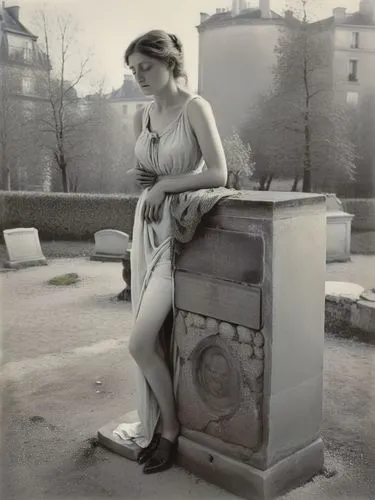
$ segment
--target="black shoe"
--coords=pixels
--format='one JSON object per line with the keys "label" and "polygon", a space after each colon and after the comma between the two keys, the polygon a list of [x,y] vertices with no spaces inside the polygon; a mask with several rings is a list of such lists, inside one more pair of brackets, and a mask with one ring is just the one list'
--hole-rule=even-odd
{"label": "black shoe", "polygon": [[137,463],[141,465],[142,464],[148,461],[152,456],[156,450],[158,446],[160,441],[161,435],[160,433],[156,433],[147,447],[141,450],[137,458]]}
{"label": "black shoe", "polygon": [[175,460],[177,453],[178,443],[177,439],[172,442],[165,438],[161,437],[157,449],[154,453],[149,459],[144,466],[143,471],[146,474],[150,474],[160,472],[165,470],[171,467]]}

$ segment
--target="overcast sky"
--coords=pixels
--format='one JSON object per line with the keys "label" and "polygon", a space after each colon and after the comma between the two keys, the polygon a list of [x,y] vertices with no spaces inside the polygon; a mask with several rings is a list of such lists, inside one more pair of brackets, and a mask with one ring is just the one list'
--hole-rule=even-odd
{"label": "overcast sky", "polygon": [[[215,13],[216,8],[231,7],[232,0],[45,0],[48,11],[69,13],[80,28],[76,34],[77,46],[68,69],[72,70],[76,67],[79,57],[84,57],[88,52],[92,53],[90,64],[91,71],[81,86],[81,92],[92,92],[98,81],[104,79],[106,91],[121,86],[124,71],[123,54],[130,41],[139,34],[151,29],[160,28],[176,34],[180,37],[184,45],[186,66],[192,90],[196,90],[198,77],[198,35],[196,27],[199,23],[199,12]],[[43,4],[34,0],[6,0],[5,6],[20,5],[20,20],[37,35],[40,35],[33,21],[34,13]],[[345,7],[351,12],[358,10],[359,0],[313,0],[315,17],[322,18],[331,15],[333,8],[339,6]],[[271,8],[281,14],[286,6],[299,0],[271,0]],[[255,7],[259,2],[252,0],[249,5]]]}

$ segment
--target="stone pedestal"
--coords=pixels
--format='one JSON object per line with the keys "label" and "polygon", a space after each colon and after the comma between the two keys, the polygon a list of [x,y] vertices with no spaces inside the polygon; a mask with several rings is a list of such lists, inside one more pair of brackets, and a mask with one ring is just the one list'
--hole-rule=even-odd
{"label": "stone pedestal", "polygon": [[[194,473],[242,497],[254,500],[272,499],[312,478],[323,466],[323,449],[320,433],[322,410],[326,235],[326,209],[324,196],[295,193],[254,192],[223,201],[203,219],[192,242],[184,247],[176,262],[174,339],[177,349],[177,362],[174,372],[178,417],[181,424],[178,463]],[[102,443],[117,452],[134,459],[137,451],[126,449],[126,445],[103,437]],[[117,423],[112,421],[98,436],[110,436]]]}
{"label": "stone pedestal", "polygon": [[176,313],[175,332],[179,361],[176,371],[178,416],[182,427],[179,450],[179,463],[198,475],[236,494],[253,500],[272,498],[310,479],[323,467],[323,449],[320,434],[322,407],[326,233],[326,217],[325,197],[317,195],[251,192],[238,199],[225,200],[205,218],[194,239],[178,258],[175,276],[175,295]]}
{"label": "stone pedestal", "polygon": [[352,220],[354,216],[342,211],[327,211],[326,219],[327,223],[327,254],[326,258],[327,262],[345,262],[350,260],[351,250],[351,228]]}

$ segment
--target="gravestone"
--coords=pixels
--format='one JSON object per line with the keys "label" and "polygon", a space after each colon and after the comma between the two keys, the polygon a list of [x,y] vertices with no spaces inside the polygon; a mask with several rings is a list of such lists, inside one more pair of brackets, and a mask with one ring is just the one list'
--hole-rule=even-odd
{"label": "gravestone", "polygon": [[[260,192],[253,191],[220,202],[201,223],[192,242],[186,245],[177,259],[174,275],[174,291],[173,380],[180,428],[178,463],[195,474],[237,495],[254,500],[273,498],[309,480],[323,468],[323,446],[320,434],[322,409],[325,285],[326,227],[325,196],[300,193]],[[129,458],[135,459],[138,451],[114,437],[102,443]],[[113,422],[100,431],[108,437],[114,429]]]}
{"label": "gravestone", "polygon": [[90,260],[99,261],[106,261],[121,262],[125,257],[129,242],[129,235],[121,231],[112,229],[106,229],[95,232],[94,236],[95,242],[94,255],[90,256]]}
{"label": "gravestone", "polygon": [[326,198],[327,214],[326,212],[327,234],[327,249],[326,262],[345,262],[350,260],[351,250],[351,226],[354,215],[345,212],[341,201],[333,194],[327,194]]}
{"label": "gravestone", "polygon": [[40,245],[38,230],[35,228],[17,228],[4,230],[3,233],[9,259],[4,262],[4,267],[14,269],[33,266],[47,265],[47,262]]}

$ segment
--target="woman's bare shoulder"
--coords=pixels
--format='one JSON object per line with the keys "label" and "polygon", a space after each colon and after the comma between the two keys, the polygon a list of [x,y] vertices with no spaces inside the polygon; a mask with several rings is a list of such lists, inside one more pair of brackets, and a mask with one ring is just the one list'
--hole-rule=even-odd
{"label": "woman's bare shoulder", "polygon": [[209,121],[213,119],[213,112],[211,104],[204,98],[197,94],[191,96],[187,105],[187,113],[189,121],[193,125],[200,122],[209,120]]}

